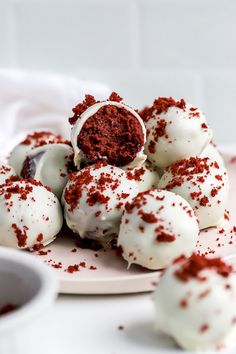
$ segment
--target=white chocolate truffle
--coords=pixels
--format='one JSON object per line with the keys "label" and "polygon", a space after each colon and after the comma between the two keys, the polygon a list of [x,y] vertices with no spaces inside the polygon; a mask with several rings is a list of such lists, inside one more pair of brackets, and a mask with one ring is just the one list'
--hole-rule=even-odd
{"label": "white chocolate truffle", "polygon": [[89,167],[86,167],[77,173],[72,174],[64,191],[62,202],[64,205],[64,212],[67,225],[75,232],[79,234],[81,238],[87,238],[99,240],[102,243],[109,242],[119,231],[120,222],[125,203],[133,198],[138,192],[137,185],[126,177],[126,173],[118,167],[108,165],[104,163],[98,163]]}
{"label": "white chocolate truffle", "polygon": [[16,174],[13,168],[7,164],[6,163],[0,162],[0,185],[4,184],[8,178],[9,179],[11,177],[16,175]]}
{"label": "white chocolate truffle", "polygon": [[74,151],[74,161],[76,166],[80,167],[81,161],[90,163],[95,163],[102,159],[111,165],[122,167],[127,166],[131,168],[140,167],[146,159],[146,155],[143,153],[146,140],[146,130],[142,120],[135,110],[120,102],[121,98],[117,94],[113,93],[108,101],[100,102],[96,102],[93,96],[87,95],[85,101],[73,109],[75,115],[69,120],[74,124],[71,133],[71,140]]}
{"label": "white chocolate truffle", "polygon": [[229,192],[229,186],[228,175],[226,169],[218,164],[218,163],[207,158],[202,159],[195,157],[191,157],[191,158],[178,161],[167,168],[159,183],[159,187],[173,192],[181,196],[191,205],[199,220],[200,225],[200,229],[216,226],[221,226],[224,221],[224,214]]}
{"label": "white chocolate truffle", "polygon": [[158,173],[156,170],[149,162],[145,161],[145,162],[141,167],[133,169],[128,169],[126,170],[128,179],[132,180],[136,183],[137,183],[139,193],[140,192],[142,192],[157,188],[158,182],[159,184],[160,178]]}
{"label": "white chocolate truffle", "polygon": [[55,143],[69,143],[60,135],[56,135],[51,132],[47,131],[39,131],[28,134],[26,137],[22,142],[15,146],[11,153],[8,161],[10,165],[15,169],[16,174],[20,176],[23,164],[27,156],[31,149],[48,144]]}
{"label": "white chocolate truffle", "polygon": [[184,199],[177,195],[167,191],[155,189],[137,195],[131,203],[126,203],[117,243],[121,248],[123,258],[130,264],[134,263],[142,266],[146,268],[155,270],[162,269],[169,265],[173,260],[181,254],[189,255],[194,251],[196,243],[198,239],[199,229],[197,220],[191,207]]}
{"label": "white chocolate truffle", "polygon": [[212,136],[212,131],[208,128],[205,117],[199,110],[183,100],[176,101],[172,98],[160,98],[155,100],[153,105],[149,110],[146,119],[147,139],[145,147],[145,151],[149,160],[158,167],[164,168],[181,159],[199,155],[211,140]]}
{"label": "white chocolate truffle", "polygon": [[21,175],[24,178],[32,178],[36,180],[41,182],[44,186],[48,186],[57,197],[61,198],[62,193],[67,182],[68,181],[69,173],[72,172],[70,169],[71,160],[73,159],[73,149],[69,145],[65,144],[61,144],[49,144],[32,149],[28,154],[23,164]]}
{"label": "white chocolate truffle", "polygon": [[63,224],[63,217],[61,207],[57,197],[38,182],[27,180],[11,181],[0,188],[0,245],[20,249],[39,247],[43,245],[47,245],[55,239]]}
{"label": "white chocolate truffle", "polygon": [[202,158],[208,157],[210,159],[217,162],[219,166],[221,166],[225,167],[225,164],[222,156],[218,150],[216,146],[213,145],[213,143],[211,143],[206,146],[206,147],[202,152],[199,157]]}
{"label": "white chocolate truffle", "polygon": [[180,257],[176,262],[166,270],[158,283],[154,298],[156,314],[156,328],[169,335],[183,348],[187,350],[194,350],[219,349],[231,341],[235,333],[236,315],[236,310],[234,305],[236,301],[236,274],[232,272],[232,268],[218,258],[208,259],[206,257],[193,254],[189,260]]}

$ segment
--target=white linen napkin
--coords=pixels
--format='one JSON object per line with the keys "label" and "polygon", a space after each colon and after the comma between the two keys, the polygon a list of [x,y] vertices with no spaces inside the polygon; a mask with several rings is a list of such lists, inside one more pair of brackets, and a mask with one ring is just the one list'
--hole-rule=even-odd
{"label": "white linen napkin", "polygon": [[68,122],[68,118],[72,115],[71,109],[79,102],[82,101],[86,93],[92,94],[99,100],[106,99],[110,95],[110,91],[107,85],[93,82],[85,81],[59,75],[30,71],[0,69],[0,155],[3,156],[9,153],[13,146],[21,140],[27,132],[44,129],[59,133],[68,138],[69,138],[71,128]]}

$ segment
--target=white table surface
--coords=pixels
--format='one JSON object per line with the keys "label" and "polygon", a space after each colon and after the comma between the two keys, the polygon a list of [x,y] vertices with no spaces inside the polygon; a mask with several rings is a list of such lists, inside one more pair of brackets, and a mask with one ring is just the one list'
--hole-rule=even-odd
{"label": "white table surface", "polygon": [[[50,310],[44,318],[44,326],[40,329],[39,341],[34,347],[32,354],[122,354],[130,353],[135,354],[180,354],[184,352],[175,345],[171,339],[160,333],[154,331],[153,325],[154,321],[154,309],[151,293],[132,295],[87,296],[73,295],[60,295],[55,304]],[[233,350],[221,351],[216,353],[235,354],[235,349]],[[119,326],[124,326],[123,330],[118,329]]]}
{"label": "white table surface", "polygon": [[[45,354],[68,354],[89,353],[114,354],[133,353],[137,354],[142,353],[176,353],[176,346],[169,339],[164,336],[156,334],[153,329],[153,323],[154,315],[152,297],[151,292],[146,294],[105,296],[77,295],[60,295],[54,306],[48,313],[44,320],[45,324],[43,331],[43,342],[44,351],[39,347],[36,353]],[[118,329],[119,326],[124,326],[123,330]]]}

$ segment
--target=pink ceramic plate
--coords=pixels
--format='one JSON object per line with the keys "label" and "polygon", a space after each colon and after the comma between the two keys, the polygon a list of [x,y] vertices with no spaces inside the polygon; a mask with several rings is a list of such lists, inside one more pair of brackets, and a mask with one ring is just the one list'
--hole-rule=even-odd
{"label": "pink ceramic plate", "polygon": [[[45,250],[47,254],[38,256],[43,261],[54,267],[60,282],[60,292],[74,294],[110,294],[133,293],[152,291],[160,275],[159,271],[149,271],[133,265],[128,271],[126,262],[116,255],[114,251],[94,251],[86,249],[82,249],[75,246],[76,237],[72,235],[64,235],[58,237],[56,241],[48,246]],[[200,234],[200,241],[197,246],[197,250],[201,252],[223,257],[231,262],[236,270],[236,232],[233,228],[236,223],[236,159],[230,154],[224,156],[230,179],[230,198],[228,208],[230,212],[230,222],[222,229],[213,228],[205,230]],[[72,273],[68,273],[68,266],[78,265],[82,261],[78,271],[72,267],[71,271],[76,270]]]}

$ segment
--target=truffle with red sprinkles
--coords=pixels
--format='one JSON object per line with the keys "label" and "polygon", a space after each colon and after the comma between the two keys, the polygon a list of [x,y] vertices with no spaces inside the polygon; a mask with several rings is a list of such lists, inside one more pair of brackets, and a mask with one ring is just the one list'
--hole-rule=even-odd
{"label": "truffle with red sprinkles", "polygon": [[187,158],[191,156],[198,156],[211,140],[212,136],[212,132],[207,125],[205,117],[199,110],[182,99],[177,101],[172,98],[168,98],[160,97],[154,101],[153,105],[140,113],[145,121],[147,132],[147,139],[145,147],[145,151],[149,160],[158,167],[164,168],[177,161],[180,159]]}
{"label": "truffle with red sprinkles", "polygon": [[71,136],[71,140],[75,155],[74,159],[75,165],[79,167],[82,161],[90,164],[95,163],[99,160],[103,159],[108,163],[119,167],[128,166],[132,168],[141,166],[146,159],[146,155],[143,154],[146,137],[146,130],[142,120],[136,111],[123,103],[121,98],[115,93],[112,93],[107,101],[97,102],[93,96],[87,95],[83,103],[78,104],[73,110],[74,114],[69,120],[73,126]]}
{"label": "truffle with red sprinkles", "polygon": [[7,184],[1,186],[0,191],[0,245],[13,248],[26,249],[39,249],[53,241],[60,230],[63,222],[63,218],[60,204],[56,196],[41,184],[41,183],[31,179],[27,180],[13,178],[6,183]]}
{"label": "truffle with red sprinkles", "polygon": [[196,243],[198,239],[199,229],[197,220],[191,207],[184,199],[171,192],[156,189],[146,192],[140,193],[135,197],[131,203],[126,203],[125,210],[123,215],[117,243],[122,250],[122,255],[129,265],[133,263],[138,264],[146,268],[155,270],[164,268],[170,264],[178,256],[183,253],[189,255],[194,251]]}
{"label": "truffle with red sprinkles", "polygon": [[117,167],[109,165],[104,162],[99,163],[84,168],[80,171],[71,175],[63,194],[64,213],[67,224],[73,231],[79,234],[81,238],[86,238],[99,240],[103,244],[107,243],[118,233],[120,224],[121,216],[126,202],[131,200],[138,192],[136,183],[132,180],[128,179],[125,172]]}
{"label": "truffle with red sprinkles", "polygon": [[31,149],[49,144],[56,144],[60,143],[65,144],[69,144],[69,142],[60,135],[57,135],[49,131],[35,131],[37,132],[30,133],[26,136],[24,140],[15,146],[10,155],[9,159],[9,163],[14,169],[17,175],[20,175],[22,169],[23,163]]}
{"label": "truffle with red sprinkles", "polygon": [[73,161],[73,149],[67,144],[57,143],[59,144],[49,144],[34,148],[30,150],[23,164],[21,175],[24,178],[33,178],[41,182],[44,186],[49,186],[54,194],[60,199],[65,186],[68,180],[69,175],[72,171]]}
{"label": "truffle with red sprinkles", "polygon": [[222,344],[226,345],[229,344],[233,334],[235,334],[236,316],[236,309],[233,305],[236,300],[236,276],[231,266],[219,258],[210,258],[192,253],[192,256],[188,259],[184,256],[179,257],[164,273],[157,286],[154,300],[156,311],[156,327],[160,330],[174,338],[177,343],[183,348],[187,350],[197,350],[216,349]]}
{"label": "truffle with red sprinkles", "polygon": [[160,177],[158,171],[147,161],[145,161],[145,162],[141,167],[133,169],[126,169],[127,174],[127,178],[136,182],[137,184],[138,190],[139,192],[143,192],[151,189],[155,189],[160,181]]}
{"label": "truffle with red sprinkles", "polygon": [[226,169],[215,161],[205,158],[191,157],[191,158],[178,161],[167,168],[160,181],[158,186],[178,194],[188,201],[194,210],[200,222],[200,229],[215,226],[219,226],[223,223],[225,223],[224,214],[228,197],[229,189],[228,175]]}
{"label": "truffle with red sprinkles", "polygon": [[221,166],[225,167],[224,159],[223,158],[216,145],[211,142],[211,143],[206,146],[206,147],[199,156],[201,158],[205,158],[205,157],[209,158],[209,159],[217,162],[219,166]]}
{"label": "truffle with red sprinkles", "polygon": [[17,175],[16,174],[13,168],[9,165],[5,163],[1,162],[0,163],[0,185],[4,184],[7,180],[13,176]]}

